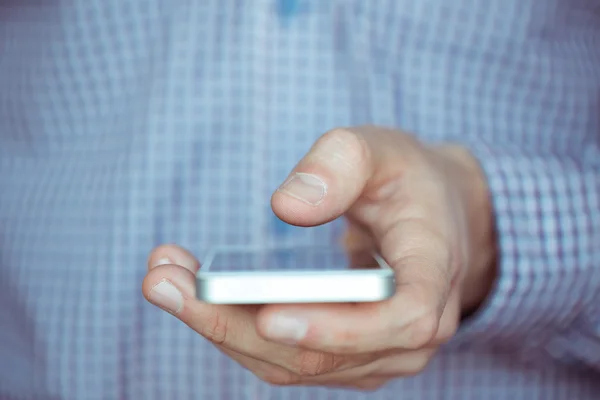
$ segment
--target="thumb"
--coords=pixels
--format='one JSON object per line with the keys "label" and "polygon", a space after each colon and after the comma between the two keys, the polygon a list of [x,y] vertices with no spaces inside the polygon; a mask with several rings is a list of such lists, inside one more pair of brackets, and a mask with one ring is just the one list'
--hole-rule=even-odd
{"label": "thumb", "polygon": [[371,152],[368,144],[358,132],[348,129],[337,129],[327,133],[320,138],[296,166],[288,177],[272,196],[271,202],[272,208],[276,215],[284,221],[290,224],[300,226],[310,226],[321,225],[337,218],[347,211],[362,193],[373,172]]}

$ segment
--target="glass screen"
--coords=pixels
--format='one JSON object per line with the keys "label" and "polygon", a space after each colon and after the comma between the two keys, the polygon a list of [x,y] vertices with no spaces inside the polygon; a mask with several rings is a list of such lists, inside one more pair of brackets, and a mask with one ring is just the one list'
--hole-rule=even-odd
{"label": "glass screen", "polygon": [[207,267],[214,272],[257,271],[307,271],[340,270],[352,268],[366,269],[371,268],[381,268],[372,254],[368,252],[361,252],[347,253],[344,249],[338,248],[297,247],[297,248],[250,250],[224,250],[215,252],[211,262]]}

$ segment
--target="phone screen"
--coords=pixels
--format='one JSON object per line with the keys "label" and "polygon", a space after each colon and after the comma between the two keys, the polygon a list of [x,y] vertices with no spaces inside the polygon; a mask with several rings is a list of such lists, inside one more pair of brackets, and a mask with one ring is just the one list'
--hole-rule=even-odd
{"label": "phone screen", "polygon": [[365,251],[349,253],[342,248],[312,247],[294,247],[296,248],[272,249],[228,249],[216,251],[206,267],[213,272],[276,271],[313,271],[382,268],[372,253]]}

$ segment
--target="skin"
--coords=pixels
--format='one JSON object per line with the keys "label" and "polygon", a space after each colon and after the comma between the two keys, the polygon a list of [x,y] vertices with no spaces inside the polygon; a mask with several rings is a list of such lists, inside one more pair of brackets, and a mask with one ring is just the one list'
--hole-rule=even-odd
{"label": "skin", "polygon": [[[174,245],[160,246],[152,251],[142,289],[146,299],[174,315],[221,350],[262,379],[275,385],[309,385],[347,387],[368,390],[376,389],[391,379],[414,375],[424,370],[438,348],[454,335],[462,316],[477,309],[489,293],[495,277],[495,248],[493,217],[485,178],[475,158],[464,148],[452,145],[430,146],[401,131],[373,126],[334,129],[321,137],[292,171],[290,176],[272,196],[272,209],[285,222],[300,226],[316,226],[342,216],[349,222],[344,244],[349,248],[376,247],[396,272],[397,292],[391,299],[379,303],[241,306],[209,305],[195,299],[194,274],[201,265],[188,251]],[[322,182],[325,186],[298,187],[292,183],[299,181],[315,184]],[[275,330],[277,321],[288,322],[284,331]],[[167,302],[161,291],[166,288],[172,297]]]}

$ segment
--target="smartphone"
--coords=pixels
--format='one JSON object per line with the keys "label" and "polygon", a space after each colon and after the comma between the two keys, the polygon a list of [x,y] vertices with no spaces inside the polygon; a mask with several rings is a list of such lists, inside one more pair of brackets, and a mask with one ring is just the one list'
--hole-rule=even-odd
{"label": "smartphone", "polygon": [[394,272],[379,254],[365,251],[350,253],[339,247],[307,247],[263,248],[225,247],[209,252],[196,276],[196,294],[198,299],[205,302],[215,304],[336,303],[375,302],[385,300],[394,294],[395,286]]}

